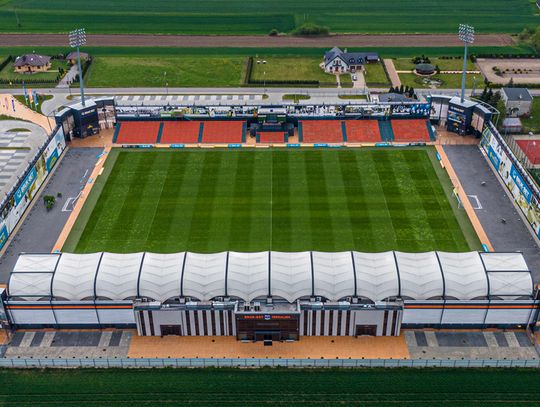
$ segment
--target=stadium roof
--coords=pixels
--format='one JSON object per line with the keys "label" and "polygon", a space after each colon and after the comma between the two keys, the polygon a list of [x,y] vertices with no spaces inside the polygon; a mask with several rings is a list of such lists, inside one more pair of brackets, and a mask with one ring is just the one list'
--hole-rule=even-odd
{"label": "stadium roof", "polygon": [[492,297],[507,299],[533,296],[533,284],[531,275],[521,253],[482,253],[474,252],[458,253],[436,252],[415,253],[393,252],[371,253],[349,252],[263,252],[249,253],[227,252],[204,254],[185,252],[169,254],[144,253],[118,254],[104,252],[89,254],[21,254],[10,276],[8,290],[9,296],[31,300],[41,299],[90,300],[96,299],[121,300],[144,297],[163,302],[181,296],[207,301],[217,297],[233,297],[248,301],[267,296],[280,297],[292,303],[298,299],[319,296],[335,301],[349,297],[365,297],[375,302],[394,297],[418,300],[438,299],[442,298],[464,300]]}

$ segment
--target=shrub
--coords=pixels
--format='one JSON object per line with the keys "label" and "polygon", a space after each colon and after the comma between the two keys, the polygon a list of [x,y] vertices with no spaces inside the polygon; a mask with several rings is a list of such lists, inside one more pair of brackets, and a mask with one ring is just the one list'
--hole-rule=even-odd
{"label": "shrub", "polygon": [[48,211],[50,211],[54,206],[56,199],[54,196],[50,195],[45,195],[43,199],[44,199],[44,203],[47,210]]}
{"label": "shrub", "polygon": [[330,33],[329,28],[324,26],[320,26],[312,23],[306,23],[292,31],[292,35],[297,36],[328,36]]}
{"label": "shrub", "polygon": [[271,30],[268,35],[271,36],[277,36],[279,34],[278,30],[274,28],[274,29]]}

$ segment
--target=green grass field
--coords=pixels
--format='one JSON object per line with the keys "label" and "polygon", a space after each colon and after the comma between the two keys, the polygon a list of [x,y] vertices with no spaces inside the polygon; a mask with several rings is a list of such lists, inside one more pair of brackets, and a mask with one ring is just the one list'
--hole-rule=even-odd
{"label": "green grass field", "polygon": [[5,369],[0,372],[0,381],[3,385],[0,400],[0,405],[22,407],[31,406],[60,405],[64,407],[129,405],[136,406],[192,405],[203,406],[337,406],[458,406],[491,407],[495,405],[506,406],[537,406],[540,393],[537,385],[540,375],[536,369],[364,369],[178,369],[80,369],[60,370]]}
{"label": "green grass field", "polygon": [[139,0],[95,0],[91,2],[80,0],[46,0],[28,0],[24,1],[2,0],[0,4],[0,32],[67,32],[80,25],[93,33],[171,33],[194,34],[266,34],[275,28],[282,32],[289,32],[306,21],[328,26],[333,32],[348,33],[352,32],[377,33],[455,32],[459,23],[466,22],[475,26],[478,32],[505,32],[518,33],[526,26],[538,25],[540,21],[532,1],[528,0],[414,0],[342,0],[339,5],[323,0],[277,0],[270,2],[259,0],[248,1],[232,0],[225,2],[221,0],[188,1],[160,0],[151,2]]}
{"label": "green grass field", "polygon": [[[436,66],[438,65],[441,71],[461,71],[463,68],[463,58],[448,59],[435,57],[430,57],[431,64]],[[411,58],[396,58],[393,60],[396,70],[412,70],[415,68],[415,64],[413,63]],[[478,70],[475,66],[475,64],[469,60],[467,63],[467,70]]]}
{"label": "green grass field", "polygon": [[208,56],[203,58],[189,55],[155,57],[148,56],[115,57],[99,56],[95,58],[87,75],[87,87],[165,87],[167,83],[169,87],[197,86],[201,87],[226,86],[240,86],[244,71],[246,58],[229,56],[220,57]]}
{"label": "green grass field", "polygon": [[[436,74],[428,78],[442,81],[442,84],[437,88],[444,89],[461,89],[462,74]],[[413,73],[400,73],[399,76],[401,81],[404,86],[408,85],[415,88],[430,88],[430,85],[423,82],[423,78]],[[476,90],[483,88],[484,84],[484,77],[480,74],[467,74],[466,81],[466,88],[469,89],[473,88],[474,84],[474,78],[476,78]]]}
{"label": "green grass field", "polygon": [[367,86],[372,86],[385,87],[390,85],[390,83],[382,64],[383,63],[372,63],[366,65],[364,74]]}
{"label": "green grass field", "polygon": [[378,252],[387,250],[420,251],[434,250],[463,251],[480,247],[462,213],[457,220],[447,195],[451,194],[450,181],[439,166],[433,166],[434,149],[268,150],[249,151],[204,150],[168,151],[113,151],[108,159],[104,176],[99,178],[63,250],[81,252],[107,251],[118,252],[152,251],[157,252],[193,251],[198,252],[279,250],[284,251],[320,250],[325,251],[357,250]]}
{"label": "green grass field", "polygon": [[531,131],[535,133],[540,132],[540,98],[534,96],[532,104],[530,117],[525,117],[521,119],[524,127],[524,133]]}
{"label": "green grass field", "polygon": [[[65,61],[61,61],[55,59],[51,61],[51,67],[48,71],[31,74],[23,74],[15,72],[11,63],[6,65],[0,72],[0,78],[6,80],[23,79],[34,80],[55,80],[59,72],[59,68],[62,67],[67,71],[69,69]],[[1,62],[4,59],[0,59]]]}

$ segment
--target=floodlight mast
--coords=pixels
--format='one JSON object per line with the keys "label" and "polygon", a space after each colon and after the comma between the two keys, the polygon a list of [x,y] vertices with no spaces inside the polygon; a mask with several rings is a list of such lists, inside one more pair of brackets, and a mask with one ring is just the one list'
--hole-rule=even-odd
{"label": "floodlight mast", "polygon": [[474,27],[466,24],[460,24],[459,27],[459,33],[458,31],[459,38],[464,44],[464,57],[462,77],[461,96],[461,103],[464,103],[466,82],[467,67],[468,49],[468,45],[474,43],[474,38],[475,32]]}
{"label": "floodlight mast", "polygon": [[71,48],[76,48],[77,52],[77,58],[79,78],[81,99],[82,105],[84,108],[85,104],[84,90],[83,77],[80,55],[80,46],[85,45],[86,43],[86,33],[84,28],[74,30],[69,33],[69,40]]}

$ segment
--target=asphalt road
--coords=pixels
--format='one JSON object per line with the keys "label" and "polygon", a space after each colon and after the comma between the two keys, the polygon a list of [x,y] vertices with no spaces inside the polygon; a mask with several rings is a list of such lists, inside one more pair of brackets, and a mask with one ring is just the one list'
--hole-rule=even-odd
{"label": "asphalt road", "polygon": [[[476,214],[496,251],[522,251],[536,282],[540,282],[540,248],[531,234],[529,226],[525,223],[502,185],[482,154],[478,146],[458,145],[443,147],[465,191],[469,196],[474,209],[480,204],[482,209],[475,209]],[[484,187],[480,184],[485,181]]]}
{"label": "asphalt road", "polygon": [[[19,230],[0,259],[0,284],[6,283],[10,272],[15,264],[19,253],[24,252],[42,253],[51,251],[71,212],[69,210],[73,205],[73,197],[77,196],[84,186],[97,160],[97,155],[103,150],[98,148],[70,148],[65,154],[62,160],[39,197],[36,197],[34,205],[22,223]],[[47,195],[57,196],[58,192],[63,195],[57,199],[56,204],[52,210],[47,211],[42,201],[42,196]],[[67,200],[71,200],[66,207],[67,211],[62,211]]]}

